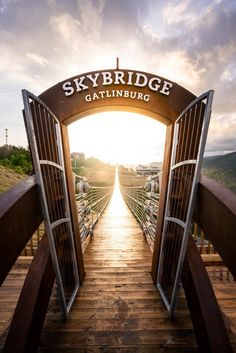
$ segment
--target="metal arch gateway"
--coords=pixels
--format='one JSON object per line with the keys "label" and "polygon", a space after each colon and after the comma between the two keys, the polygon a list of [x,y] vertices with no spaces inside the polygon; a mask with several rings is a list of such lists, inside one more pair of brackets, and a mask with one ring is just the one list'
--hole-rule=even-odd
{"label": "metal arch gateway", "polygon": [[[42,93],[38,98],[24,91],[25,100],[25,109],[24,113],[29,140],[34,159],[34,165],[38,165],[36,173],[38,168],[39,176],[38,181],[46,180],[45,175],[40,175],[40,164],[51,164],[50,149],[56,150],[61,144],[64,169],[60,171],[64,174],[66,182],[64,198],[67,209],[66,216],[71,224],[69,233],[72,233],[74,255],[70,253],[70,262],[74,264],[76,259],[77,267],[71,270],[78,274],[78,281],[74,281],[74,288],[71,288],[72,295],[68,300],[69,306],[62,302],[62,312],[67,316],[76,292],[83,281],[85,274],[79,231],[72,179],[72,168],[71,170],[67,125],[79,119],[94,113],[105,111],[119,110],[136,112],[153,118],[167,125],[166,140],[163,165],[163,173],[155,243],[154,248],[151,274],[154,282],[157,286],[170,313],[172,316],[174,306],[169,303],[164,292],[160,273],[164,273],[166,246],[161,239],[169,239],[165,232],[169,229],[165,225],[169,218],[169,211],[165,206],[170,204],[167,198],[171,197],[170,189],[173,188],[173,182],[168,184],[171,160],[175,160],[174,156],[171,156],[175,122],[193,101],[197,106],[193,124],[187,123],[188,127],[192,128],[193,144],[196,150],[196,142],[205,145],[207,123],[205,124],[202,112],[207,111],[209,121],[212,94],[205,96],[196,101],[196,97],[190,92],[176,83],[161,77],[149,73],[131,70],[123,70],[117,69],[90,72],[75,76],[59,83]],[[59,134],[53,134],[50,139],[45,138],[44,160],[39,160],[37,149],[42,148],[41,141],[47,130],[45,117],[54,115],[60,130]],[[180,129],[187,125],[183,123],[178,131],[179,140],[184,145],[187,131]],[[200,161],[203,149],[201,144],[199,155],[195,153],[195,163],[199,167],[192,171],[199,174]],[[54,250],[52,245],[51,250],[56,264],[55,271],[60,272],[60,260]],[[47,210],[49,201],[48,197],[41,195],[42,207]],[[63,285],[63,280],[61,280],[60,290],[62,299],[69,296]],[[199,132],[204,124],[206,127],[203,140],[199,138]],[[42,194],[45,194],[44,189],[47,185],[41,185]],[[191,110],[187,115],[187,119],[191,120]],[[48,224],[49,234],[51,225],[48,218]],[[191,140],[186,142],[191,149]],[[198,179],[192,174],[195,184]],[[37,126],[36,131],[32,130],[33,125]],[[199,106],[204,107],[199,114]],[[185,165],[188,161],[180,160]],[[47,149],[49,149],[49,156],[47,159]],[[177,297],[174,289],[173,297]],[[36,124],[38,118],[41,124]],[[198,141],[196,141],[194,136],[198,136]],[[60,196],[55,194],[55,200]],[[176,139],[174,149],[176,152]],[[58,276],[60,282],[61,272]],[[195,123],[199,120],[200,125]],[[34,135],[33,142],[31,136]],[[195,197],[191,197],[192,202]]]}

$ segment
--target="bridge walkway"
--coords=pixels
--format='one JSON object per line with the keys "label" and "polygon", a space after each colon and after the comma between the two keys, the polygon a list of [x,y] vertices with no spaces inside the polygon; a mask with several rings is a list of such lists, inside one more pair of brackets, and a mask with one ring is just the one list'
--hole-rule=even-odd
{"label": "bridge walkway", "polygon": [[177,314],[177,318],[173,321],[169,319],[158,292],[153,284],[150,273],[151,265],[151,252],[140,227],[122,198],[118,187],[116,187],[111,200],[95,228],[94,236],[87,249],[84,257],[85,261],[86,277],[71,312],[68,320],[64,323],[58,320],[59,310],[55,294],[52,298],[43,331],[39,352],[71,353],[86,352],[92,353],[103,352],[146,352],[184,352],[188,353],[197,352],[197,346],[184,294],[181,292]]}

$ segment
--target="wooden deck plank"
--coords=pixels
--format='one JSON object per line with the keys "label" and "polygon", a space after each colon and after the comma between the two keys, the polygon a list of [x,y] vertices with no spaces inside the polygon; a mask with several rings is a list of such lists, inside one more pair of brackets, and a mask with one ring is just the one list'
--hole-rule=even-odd
{"label": "wooden deck plank", "polygon": [[[137,345],[133,345],[123,346],[122,348],[118,346],[110,346],[105,348],[100,346],[90,346],[89,351],[88,350],[88,345],[84,346],[80,345],[80,347],[72,348],[70,347],[66,349],[66,353],[156,353],[160,352],[173,353],[195,353],[197,352],[196,348],[178,347],[165,347],[162,345],[159,346],[155,345],[147,345],[143,346]],[[41,352],[50,353],[51,351],[52,353],[51,348],[43,348],[39,351]],[[65,353],[65,349],[63,348],[58,348],[56,353]]]}
{"label": "wooden deck plank", "polygon": [[236,352],[236,282],[231,274],[228,269],[224,266],[209,266],[207,268],[208,274],[212,284],[215,293],[220,307],[222,312],[226,327],[227,327],[229,332],[232,345]]}
{"label": "wooden deck plank", "polygon": [[14,312],[16,307],[17,302],[29,267],[33,257],[26,257],[20,256],[17,260],[11,271],[6,278],[2,285],[0,289],[0,350],[1,348],[5,337],[5,333],[9,326]]}

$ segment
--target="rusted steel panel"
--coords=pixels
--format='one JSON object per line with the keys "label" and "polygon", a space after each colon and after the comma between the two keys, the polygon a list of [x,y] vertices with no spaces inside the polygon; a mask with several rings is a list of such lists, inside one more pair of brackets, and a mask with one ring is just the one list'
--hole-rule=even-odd
{"label": "rusted steel panel", "polygon": [[47,237],[45,234],[40,243],[26,278],[10,327],[3,351],[5,353],[12,353],[17,351],[17,353],[32,353],[37,352],[37,350],[48,306],[49,301],[55,278],[55,275],[53,270],[48,243]]}
{"label": "rusted steel panel", "polygon": [[198,223],[205,234],[209,239],[235,278],[236,278],[236,199],[236,194],[215,181],[205,177],[202,177],[198,187],[197,200],[194,213],[194,219],[196,223]]}
{"label": "rusted steel panel", "polygon": [[202,260],[193,238],[189,236],[189,239],[184,266],[182,274],[182,281],[191,316],[200,353],[234,353],[231,346],[220,310],[211,284],[209,278]]}
{"label": "rusted steel panel", "polygon": [[1,231],[0,242],[0,283],[1,285],[13,265],[30,238],[38,227],[42,220],[42,214],[38,196],[38,192],[34,177],[31,177],[26,180],[18,184],[1,195],[0,200],[0,227]]}

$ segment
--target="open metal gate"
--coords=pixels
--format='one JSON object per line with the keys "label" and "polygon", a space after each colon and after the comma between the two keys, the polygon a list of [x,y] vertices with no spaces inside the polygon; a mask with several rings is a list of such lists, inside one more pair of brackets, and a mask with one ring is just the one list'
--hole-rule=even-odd
{"label": "open metal gate", "polygon": [[180,283],[181,274],[189,235],[191,230],[191,222],[196,192],[197,185],[200,175],[200,171],[206,140],[211,112],[213,96],[213,91],[208,91],[192,102],[181,114],[176,121],[175,125],[173,145],[168,188],[160,253],[157,277],[157,286],[170,315],[173,316],[175,311]]}
{"label": "open metal gate", "polygon": [[48,236],[49,243],[57,284],[60,299],[63,318],[67,317],[78,290],[79,286],[79,278],[75,251],[67,189],[65,177],[64,161],[63,156],[60,123],[44,102],[26,90],[22,90],[24,106],[24,118],[36,176],[36,179],[40,189],[41,204],[43,209],[46,232]]}

